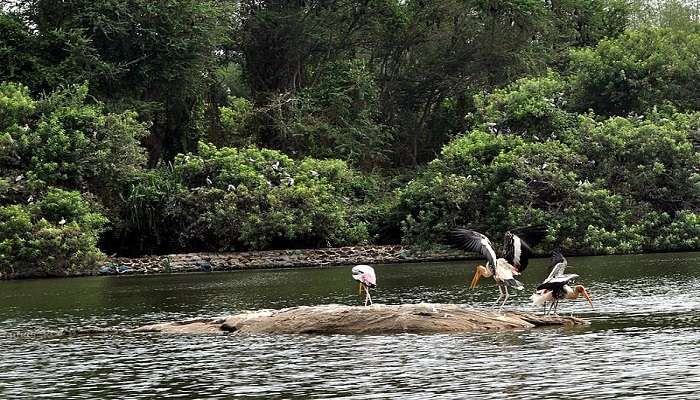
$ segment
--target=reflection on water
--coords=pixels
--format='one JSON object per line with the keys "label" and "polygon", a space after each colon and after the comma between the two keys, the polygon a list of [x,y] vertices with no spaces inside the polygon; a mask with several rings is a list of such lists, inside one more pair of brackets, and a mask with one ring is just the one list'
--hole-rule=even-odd
{"label": "reflection on water", "polygon": [[[61,398],[149,398],[156,397],[259,398],[494,398],[605,398],[694,398],[700,389],[700,375],[697,344],[700,340],[700,253],[612,257],[582,257],[569,260],[594,299],[595,311],[584,301],[564,304],[561,310],[590,318],[592,325],[573,329],[544,329],[499,333],[476,333],[460,335],[333,336],[193,337],[149,335],[104,335],[61,338],[17,337],[10,334],[34,330],[86,326],[132,326],[165,320],[221,315],[244,309],[271,308],[320,303],[360,304],[348,267],[140,277],[112,277],[0,282],[0,398],[56,397]],[[498,294],[492,280],[484,280],[476,290],[467,289],[474,262],[376,266],[380,288],[372,297],[378,302],[456,302],[488,307]],[[546,274],[546,260],[535,260],[522,277],[527,288],[511,301],[511,308],[528,309],[529,292]]]}

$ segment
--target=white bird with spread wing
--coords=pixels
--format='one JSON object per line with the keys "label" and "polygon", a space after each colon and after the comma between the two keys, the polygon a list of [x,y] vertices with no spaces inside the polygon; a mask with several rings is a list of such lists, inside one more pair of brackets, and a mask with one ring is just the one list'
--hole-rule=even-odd
{"label": "white bird with spread wing", "polygon": [[484,235],[476,231],[460,228],[451,232],[449,239],[452,245],[461,249],[479,253],[487,259],[486,266],[481,265],[477,266],[469,288],[475,288],[481,277],[493,277],[498,285],[500,296],[493,305],[498,305],[502,298],[499,310],[504,306],[509,297],[508,286],[520,291],[524,288],[523,284],[513,277],[519,275],[527,268],[530,254],[532,253],[531,247],[539,243],[547,235],[547,228],[543,226],[533,226],[506,232],[504,238],[503,257],[497,258],[496,253],[489,239]]}

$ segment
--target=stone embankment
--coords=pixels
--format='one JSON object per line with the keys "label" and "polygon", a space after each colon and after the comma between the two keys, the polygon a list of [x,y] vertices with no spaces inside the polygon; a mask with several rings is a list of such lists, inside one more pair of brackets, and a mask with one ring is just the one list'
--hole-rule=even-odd
{"label": "stone embankment", "polygon": [[392,334],[409,333],[420,334],[453,333],[514,329],[526,329],[544,326],[571,326],[588,324],[583,319],[567,316],[546,316],[523,312],[506,312],[502,314],[496,311],[470,308],[466,305],[421,303],[417,304],[387,305],[377,304],[368,307],[339,305],[300,306],[278,310],[263,310],[246,312],[219,318],[170,322],[144,326],[136,329],[131,332],[155,332],[173,334]]}
{"label": "stone embankment", "polygon": [[362,246],[335,248],[284,250],[218,253],[199,253],[179,254],[133,258],[113,258],[100,269],[101,274],[138,274],[163,273],[201,272],[269,268],[282,268],[366,264],[381,264],[407,262],[441,261],[467,259],[466,254],[461,251],[448,249],[440,250],[421,250],[404,246],[396,245],[394,246]]}

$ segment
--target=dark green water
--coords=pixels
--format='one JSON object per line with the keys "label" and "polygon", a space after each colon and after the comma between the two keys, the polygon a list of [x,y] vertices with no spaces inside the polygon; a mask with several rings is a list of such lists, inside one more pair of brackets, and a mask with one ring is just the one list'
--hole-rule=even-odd
{"label": "dark green water", "polygon": [[[571,272],[581,275],[579,282],[587,287],[597,308],[593,311],[584,300],[564,305],[561,310],[583,316],[592,322],[590,326],[572,329],[542,329],[512,332],[454,335],[217,337],[213,336],[109,335],[62,337],[23,336],[37,329],[95,326],[130,327],[167,320],[230,314],[238,310],[332,303],[359,304],[361,300],[350,277],[350,267],[135,277],[110,277],[0,282],[0,398],[154,398],[394,398],[415,399],[438,398],[613,398],[697,398],[700,386],[700,253],[570,258]],[[498,295],[492,280],[484,280],[475,291],[467,288],[475,262],[376,265],[379,287],[372,297],[379,303],[444,302],[468,303],[478,307],[488,307]],[[528,304],[531,290],[546,274],[546,260],[535,260],[522,277],[527,289],[511,300],[510,308],[531,310]]]}

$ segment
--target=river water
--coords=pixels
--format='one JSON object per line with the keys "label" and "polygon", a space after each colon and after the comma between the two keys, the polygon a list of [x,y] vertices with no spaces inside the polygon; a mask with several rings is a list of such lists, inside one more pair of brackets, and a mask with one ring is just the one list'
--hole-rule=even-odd
{"label": "river water", "polygon": [[[697,399],[700,393],[700,253],[673,253],[634,256],[587,257],[569,258],[570,272],[582,275],[578,282],[586,286],[593,298],[594,310],[583,300],[562,305],[561,311],[584,317],[592,322],[589,326],[453,335],[314,336],[292,335],[246,337],[228,336],[170,336],[154,334],[119,334],[60,337],[26,335],[39,330],[90,326],[127,328],[168,320],[225,315],[241,310],[327,303],[361,304],[348,267],[316,268],[180,275],[97,277],[54,280],[0,281],[0,398],[269,398],[445,399],[460,398],[480,399],[577,398],[586,399]],[[376,265],[379,287],[372,297],[379,303],[456,302],[487,308],[498,295],[493,280],[483,280],[475,291],[467,288],[475,262]],[[529,293],[547,273],[547,259],[534,260],[522,278],[527,288],[510,302],[511,309],[532,310],[528,304]]]}

